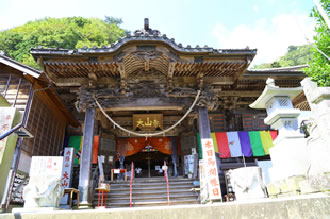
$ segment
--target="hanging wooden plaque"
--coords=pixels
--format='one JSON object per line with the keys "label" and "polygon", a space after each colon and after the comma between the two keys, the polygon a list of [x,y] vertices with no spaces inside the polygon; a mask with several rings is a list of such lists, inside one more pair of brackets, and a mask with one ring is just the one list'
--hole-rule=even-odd
{"label": "hanging wooden plaque", "polygon": [[138,130],[144,131],[148,131],[163,130],[163,115],[161,114],[133,114],[133,130],[140,131]]}

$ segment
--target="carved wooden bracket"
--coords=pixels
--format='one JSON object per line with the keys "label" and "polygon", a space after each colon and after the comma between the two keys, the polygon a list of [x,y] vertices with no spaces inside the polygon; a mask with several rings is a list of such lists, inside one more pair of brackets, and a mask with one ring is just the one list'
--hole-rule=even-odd
{"label": "carved wooden bracket", "polygon": [[95,87],[95,86],[97,82],[97,75],[93,72],[89,72],[88,75],[89,80],[88,81],[89,87]]}
{"label": "carved wooden bracket", "polygon": [[126,94],[127,88],[127,75],[125,67],[126,66],[122,63],[118,63],[118,70],[120,73],[120,84],[121,94]]}
{"label": "carved wooden bracket", "polygon": [[175,64],[177,63],[171,62],[170,61],[169,66],[167,78],[167,81],[168,93],[171,93],[173,88],[173,76],[175,69]]}
{"label": "carved wooden bracket", "polygon": [[204,76],[203,72],[199,72],[197,76],[198,84],[199,89],[202,89],[203,87],[203,76]]}

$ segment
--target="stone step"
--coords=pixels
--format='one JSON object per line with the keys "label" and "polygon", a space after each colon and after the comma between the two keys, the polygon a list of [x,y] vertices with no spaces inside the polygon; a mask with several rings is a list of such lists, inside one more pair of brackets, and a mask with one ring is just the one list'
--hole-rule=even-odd
{"label": "stone step", "polygon": [[[135,182],[134,180],[133,185],[142,185],[140,186],[147,185],[161,185],[165,184],[165,185],[167,184],[166,181],[149,182]],[[173,185],[188,184],[193,184],[193,181],[172,181],[174,182],[169,182],[169,185]],[[108,183],[112,186],[126,186],[130,185],[130,182],[123,182],[119,183]]]}
{"label": "stone step", "polygon": [[[138,180],[134,181],[132,185],[133,205],[134,207],[141,206],[154,206],[167,205],[167,186],[166,181],[162,178],[141,178]],[[191,179],[179,179],[175,178],[169,180],[169,188],[171,205],[180,204],[192,204],[199,203],[199,193],[191,190],[199,186],[194,186],[193,182],[197,180]],[[107,204],[107,207],[129,207],[130,203],[130,182],[124,181],[117,181],[113,182],[109,182],[111,186],[109,193],[104,193],[104,200]],[[99,192],[95,191],[94,196],[94,204],[97,205],[98,197],[98,193]]]}
{"label": "stone step", "polygon": [[[166,181],[161,181],[159,182],[133,182],[132,185],[138,186],[155,185],[167,185]],[[167,183],[170,185],[193,185],[193,181],[185,181],[181,182],[177,181],[175,182],[171,182]],[[130,182],[126,182],[122,183],[109,183],[111,187],[121,187],[130,186]]]}
{"label": "stone step", "polygon": [[[133,196],[132,196],[134,200],[144,200],[151,199],[166,198],[167,200],[167,193],[161,194],[157,194],[151,193],[153,194],[139,195],[133,194]],[[179,193],[177,194],[170,194],[170,198],[173,199],[177,199],[186,198],[191,197],[189,198],[195,197],[193,198],[198,198],[198,194],[194,193]],[[129,194],[125,195],[117,196],[104,196],[104,198],[103,199],[111,201],[122,200],[129,200],[130,198]],[[98,200],[98,196],[94,196],[94,200]]]}
{"label": "stone step", "polygon": [[[161,190],[145,190],[137,191],[133,190],[132,193],[134,195],[145,195],[156,194],[160,194],[167,193],[167,190],[165,189]],[[103,194],[110,197],[119,196],[128,196],[130,195],[130,191],[122,191],[120,192],[115,192],[105,193]],[[169,190],[170,194],[183,193],[194,193],[194,192],[190,190],[178,189],[171,189]],[[97,197],[98,195],[98,193],[94,193],[94,197]]]}
{"label": "stone step", "polygon": [[[134,207],[145,206],[159,206],[168,205],[168,201],[164,199],[157,199],[150,201],[151,200],[135,201],[133,199],[132,203],[133,208]],[[192,199],[188,198],[187,199],[175,200],[171,200],[170,198],[170,205],[174,205],[193,204],[197,204],[200,202],[196,199]],[[110,203],[106,202],[106,206],[111,208],[124,207],[129,207],[130,205],[129,199],[128,201],[117,202],[115,203]],[[94,201],[94,205],[97,206],[97,201]]]}
{"label": "stone step", "polygon": [[[147,190],[167,190],[167,186],[165,185],[166,186],[162,185],[164,186],[148,186],[140,187],[132,186],[132,190],[136,191]],[[196,188],[195,186],[191,185],[169,185],[169,188],[170,190],[175,189],[182,189],[191,190],[192,188]],[[130,189],[130,187],[118,187],[116,188],[110,187],[110,194],[112,191],[116,192],[125,191],[129,191]]]}
{"label": "stone step", "polygon": [[[134,178],[134,183],[151,183],[166,182],[164,178],[136,178],[135,180]],[[177,178],[173,178],[175,179],[169,179],[169,183],[176,182],[189,182],[198,181],[198,179],[187,179],[183,178],[179,179]],[[130,183],[129,179],[128,181],[106,181],[106,183],[113,184],[125,184],[125,183],[129,184]]]}

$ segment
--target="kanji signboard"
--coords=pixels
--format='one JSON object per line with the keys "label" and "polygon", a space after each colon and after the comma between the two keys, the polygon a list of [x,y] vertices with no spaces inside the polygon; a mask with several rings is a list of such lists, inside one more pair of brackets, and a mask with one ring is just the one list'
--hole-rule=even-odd
{"label": "kanji signboard", "polygon": [[134,114],[133,117],[133,130],[154,130],[163,129],[163,115],[161,114]]}
{"label": "kanji signboard", "polygon": [[[64,151],[62,175],[61,182],[62,188],[69,188],[71,185],[72,172],[74,156],[75,153],[73,148],[66,147]],[[67,204],[68,193],[61,199],[60,203],[63,204]]]}
{"label": "kanji signboard", "polygon": [[[2,134],[10,130],[14,125],[15,124],[13,124],[16,111],[17,110],[13,107],[1,107],[0,110],[0,134]],[[10,136],[0,140],[0,164],[2,163],[2,159],[4,154],[5,154],[6,147],[16,147],[12,144],[16,144],[16,140],[15,142],[11,141],[7,141]]]}

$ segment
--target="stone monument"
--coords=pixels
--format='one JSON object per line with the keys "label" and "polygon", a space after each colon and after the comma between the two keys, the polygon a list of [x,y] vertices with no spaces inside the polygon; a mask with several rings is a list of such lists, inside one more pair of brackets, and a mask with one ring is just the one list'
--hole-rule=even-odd
{"label": "stone monument", "polygon": [[229,171],[230,179],[231,184],[235,193],[236,200],[240,201],[241,200],[257,199],[262,198],[267,198],[266,186],[263,182],[262,173],[262,169],[259,167],[246,167],[242,168],[239,168],[232,170]]}
{"label": "stone monument", "polygon": [[30,171],[30,180],[28,185],[23,189],[24,209],[28,211],[31,210],[42,210],[41,206],[42,207],[49,207],[54,208],[59,207],[60,200],[63,195],[61,185],[61,175],[62,171],[63,157],[55,156],[33,156],[32,159]]}
{"label": "stone monument", "polygon": [[311,164],[308,173],[309,181],[312,186],[319,191],[330,191],[330,122],[330,87],[317,87],[317,84],[309,78],[305,78],[301,83],[304,93],[311,108],[312,114],[311,122],[309,124],[309,135],[307,142],[307,150],[310,160]]}
{"label": "stone monument", "polygon": [[309,159],[307,153],[307,139],[298,130],[298,117],[300,113],[300,110],[293,107],[292,100],[303,91],[301,87],[291,88],[281,88],[275,85],[274,79],[268,79],[266,82],[266,86],[261,96],[249,106],[253,108],[266,109],[267,113],[267,117],[263,121],[274,129],[279,130],[278,136],[274,142],[274,147],[269,150],[270,155],[273,167],[269,169],[270,181],[271,183],[285,181],[293,177],[300,177],[304,178],[306,175],[310,166]]}

